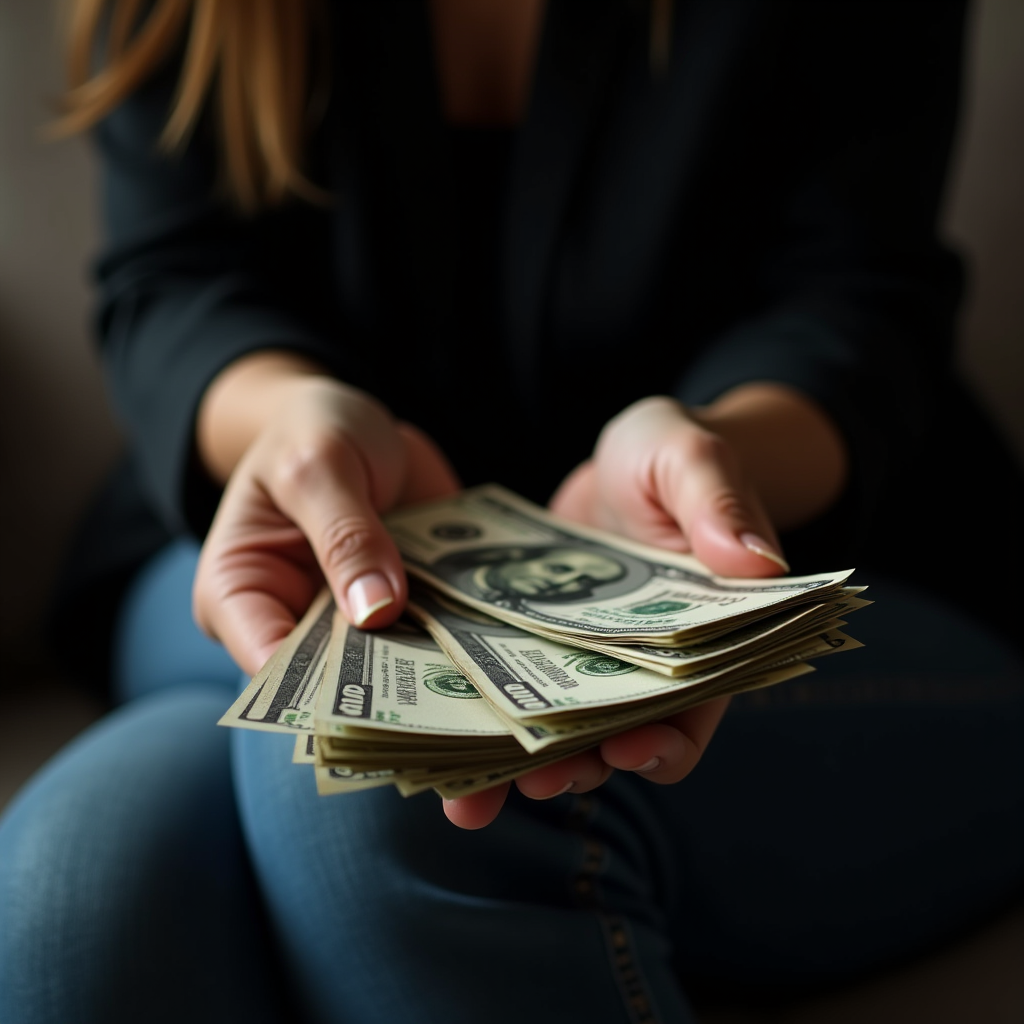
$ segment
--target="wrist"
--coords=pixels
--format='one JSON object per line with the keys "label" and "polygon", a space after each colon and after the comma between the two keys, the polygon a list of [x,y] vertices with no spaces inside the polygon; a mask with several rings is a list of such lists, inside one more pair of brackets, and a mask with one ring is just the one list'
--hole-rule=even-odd
{"label": "wrist", "polygon": [[687,409],[687,414],[695,421],[724,440],[735,453],[762,500],[773,523],[780,529],[791,529],[812,521],[833,505],[845,488],[850,469],[844,438],[826,412],[812,399],[785,385],[768,382],[755,382],[734,388],[706,406]]}
{"label": "wrist", "polygon": [[297,354],[281,351],[260,351],[244,357],[224,368],[208,386],[200,403],[196,421],[196,444],[201,461],[212,477],[220,483],[225,483],[240,459],[255,439],[276,416],[303,391],[322,383],[336,384],[319,365]]}

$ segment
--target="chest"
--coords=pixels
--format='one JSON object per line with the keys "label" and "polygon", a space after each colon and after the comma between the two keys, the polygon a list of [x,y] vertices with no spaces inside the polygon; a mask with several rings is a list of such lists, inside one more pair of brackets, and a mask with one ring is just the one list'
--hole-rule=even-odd
{"label": "chest", "polygon": [[447,121],[462,124],[509,125],[521,121],[528,99],[536,49],[545,7],[545,0],[431,0],[429,7],[432,39],[441,106]]}
{"label": "chest", "polygon": [[[765,38],[773,4],[721,5],[712,0],[676,4],[670,63],[663,70],[652,69],[650,8],[630,0],[550,0],[534,9],[534,22],[506,20],[535,1],[473,0],[474,6],[504,15],[475,23],[443,7],[465,0],[382,1],[381,6],[337,4],[335,118],[323,135],[329,180],[343,200],[332,211],[332,241],[346,315],[374,335],[444,337],[451,309],[465,304],[457,228],[467,176],[450,126],[512,124],[499,203],[487,221],[496,317],[516,357],[544,337],[575,353],[649,332],[646,325],[685,308],[687,323],[737,313],[736,286],[721,296],[708,280],[727,264],[734,286],[755,257],[793,151],[777,112],[789,110],[775,68],[788,68]],[[787,116],[785,121],[804,126],[807,119]]]}

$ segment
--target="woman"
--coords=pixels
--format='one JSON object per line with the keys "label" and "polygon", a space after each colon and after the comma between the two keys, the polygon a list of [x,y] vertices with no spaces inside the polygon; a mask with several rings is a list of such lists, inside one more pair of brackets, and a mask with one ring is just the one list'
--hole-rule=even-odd
{"label": "woman", "polygon": [[[137,485],[170,534],[205,536],[201,554],[181,540],[154,557],[126,595],[117,641],[121,709],[50,764],[22,795],[1,828],[0,1017],[6,1020],[381,1020],[689,1021],[686,984],[777,992],[850,977],[921,949],[1002,905],[1020,887],[1021,662],[994,629],[971,618],[972,599],[1003,608],[994,571],[957,602],[930,597],[936,539],[949,546],[952,500],[924,521],[900,495],[922,496],[952,394],[946,375],[961,272],[933,233],[957,99],[961,4],[890,4],[883,14],[841,4],[497,0],[359,4],[163,2],[80,2],[70,125],[95,124],[104,164],[109,245],[99,266],[101,346],[115,402],[130,432]],[[350,622],[376,629],[400,615],[407,590],[398,555],[379,519],[388,509],[493,478],[576,519],[698,556],[720,574],[767,576],[794,569],[837,567],[862,556],[910,582],[872,582],[880,608],[855,630],[872,649],[813,684],[735,701],[700,773],[678,787],[707,747],[725,708],[720,702],[627,733],[504,787],[443,805],[384,791],[320,801],[273,736],[225,736],[209,726],[237,687],[236,670],[187,623],[190,579],[197,623],[249,674],[263,663],[326,579]],[[999,445],[965,412],[955,426],[980,481],[1005,471]],[[977,489],[965,470],[960,489],[974,518]]]}

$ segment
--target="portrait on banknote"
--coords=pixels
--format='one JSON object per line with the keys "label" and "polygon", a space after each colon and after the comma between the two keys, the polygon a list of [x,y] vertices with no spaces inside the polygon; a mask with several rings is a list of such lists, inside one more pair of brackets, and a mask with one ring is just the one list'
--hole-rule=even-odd
{"label": "portrait on banknote", "polygon": [[432,570],[453,585],[484,601],[514,605],[526,600],[551,603],[586,600],[600,594],[603,587],[623,580],[627,574],[627,565],[607,552],[574,544],[536,546],[506,545],[475,549],[447,555],[433,564]]}

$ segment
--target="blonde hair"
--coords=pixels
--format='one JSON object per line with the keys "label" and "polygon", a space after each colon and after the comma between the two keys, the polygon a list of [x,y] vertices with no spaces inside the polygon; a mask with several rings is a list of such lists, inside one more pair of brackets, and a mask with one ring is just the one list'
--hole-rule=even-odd
{"label": "blonde hair", "polygon": [[[225,185],[236,206],[249,213],[294,196],[321,203],[328,195],[309,181],[302,170],[306,129],[324,104],[328,63],[325,49],[310,53],[315,21],[321,17],[320,0],[152,0],[148,14],[141,16],[146,0],[70,0],[67,55],[69,87],[64,99],[64,113],[53,129],[60,136],[90,128],[128,97],[170,57],[187,32],[182,69],[167,122],[160,137],[161,149],[170,153],[186,145],[210,99],[214,100]],[[664,76],[670,59],[673,0],[651,0],[649,59],[653,74]],[[95,69],[101,38],[106,43]],[[318,34],[326,47],[326,31]]]}
{"label": "blonde hair", "polygon": [[[301,168],[314,74],[311,46],[313,22],[318,13],[316,0],[155,0],[144,18],[141,13],[145,0],[72,0],[67,55],[69,84],[63,115],[55,127],[57,134],[70,134],[94,125],[138,88],[177,48],[188,31],[182,67],[168,119],[160,138],[160,147],[169,153],[185,146],[209,101],[213,100],[225,182],[235,203],[247,213],[293,196],[321,202],[326,195],[308,180]],[[322,60],[314,72],[321,80],[327,66]],[[95,70],[101,38],[106,44]]]}

